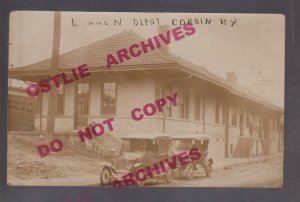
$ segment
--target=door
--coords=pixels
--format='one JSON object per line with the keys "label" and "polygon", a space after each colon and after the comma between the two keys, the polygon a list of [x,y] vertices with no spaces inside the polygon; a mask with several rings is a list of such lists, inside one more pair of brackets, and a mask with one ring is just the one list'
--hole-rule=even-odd
{"label": "door", "polygon": [[77,86],[76,91],[75,118],[75,128],[85,128],[88,124],[89,105],[89,93],[90,95],[89,83],[78,83]]}

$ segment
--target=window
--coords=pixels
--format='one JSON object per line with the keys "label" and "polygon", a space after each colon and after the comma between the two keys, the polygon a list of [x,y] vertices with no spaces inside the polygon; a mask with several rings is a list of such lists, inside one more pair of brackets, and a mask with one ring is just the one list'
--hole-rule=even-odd
{"label": "window", "polygon": [[64,113],[64,87],[62,84],[57,90],[57,106],[56,111],[57,115],[63,115]]}
{"label": "window", "polygon": [[195,102],[195,119],[196,121],[200,121],[201,113],[201,92],[197,91],[196,93]]}
{"label": "window", "polygon": [[42,98],[42,94],[40,94],[40,96],[38,100],[37,101],[36,105],[32,107],[34,108],[33,109],[36,114],[36,115],[40,115],[40,113],[41,107],[40,109]]}
{"label": "window", "polygon": [[188,119],[189,117],[189,96],[188,91],[185,91],[184,94],[184,119]]}
{"label": "window", "polygon": [[184,96],[183,89],[179,89],[178,92],[178,118],[183,119],[184,117]]}
{"label": "window", "polygon": [[189,96],[188,91],[184,91],[182,87],[181,89],[178,90],[178,118],[183,119],[188,119],[189,117]]}
{"label": "window", "polygon": [[232,106],[232,124],[233,126],[237,126],[237,107],[236,106]]}
{"label": "window", "polygon": [[243,127],[244,125],[244,117],[243,110],[240,110],[239,123],[240,127]]}
{"label": "window", "polygon": [[222,123],[224,126],[227,122],[227,112],[226,103],[224,102],[222,102]]}
{"label": "window", "polygon": [[160,81],[155,81],[155,98],[156,100],[161,98],[162,96],[162,82]]}
{"label": "window", "polygon": [[245,111],[246,115],[246,121],[245,125],[246,123],[246,128],[248,128],[250,123],[250,118],[249,111]]}
{"label": "window", "polygon": [[280,118],[276,118],[276,131],[278,132],[280,129]]}
{"label": "window", "polygon": [[82,115],[88,115],[89,113],[89,83],[79,83],[77,88],[76,105],[76,112],[79,119],[82,119]]}
{"label": "window", "polygon": [[188,91],[184,91],[183,89],[179,89],[178,92],[178,117],[182,119],[188,119],[189,115],[189,98]]}
{"label": "window", "polygon": [[273,130],[273,118],[270,118],[270,130]]}
{"label": "window", "polygon": [[102,114],[109,114],[114,115],[116,111],[116,83],[114,82],[105,82],[104,81],[102,91],[103,89],[102,96]]}
{"label": "window", "polygon": [[219,100],[216,100],[215,105],[216,103],[215,110],[215,123],[218,124],[219,124],[219,107],[220,103]]}
{"label": "window", "polygon": [[[155,84],[155,99],[157,100],[163,98],[161,97],[171,96],[172,94],[172,85],[170,83],[166,83],[164,89],[163,88],[163,83],[160,81],[156,81]],[[163,114],[164,112],[166,117],[171,117],[171,113],[172,111],[171,106],[172,106],[171,102],[167,102],[165,106],[164,107]]]}
{"label": "window", "polygon": [[89,83],[79,83],[78,85],[77,94],[80,95],[87,95],[89,92]]}
{"label": "window", "polygon": [[[172,115],[172,106],[171,102],[167,102],[165,107],[165,111],[164,109],[166,117],[171,117]],[[172,94],[172,85],[169,83],[168,82],[165,86],[165,96],[171,96]]]}

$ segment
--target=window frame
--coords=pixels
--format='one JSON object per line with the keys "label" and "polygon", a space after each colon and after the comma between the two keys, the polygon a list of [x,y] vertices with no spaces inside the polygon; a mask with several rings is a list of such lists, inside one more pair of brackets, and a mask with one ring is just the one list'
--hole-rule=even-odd
{"label": "window frame", "polygon": [[189,91],[184,91],[184,119],[188,120],[189,118],[190,113],[189,112],[190,106],[190,102],[189,104],[190,100],[190,95]]}
{"label": "window frame", "polygon": [[231,125],[233,126],[237,126],[237,119],[238,113],[238,109],[236,105],[232,105],[232,110]]}
{"label": "window frame", "polygon": [[[108,115],[115,116],[117,113],[117,92],[118,86],[117,81],[113,80],[106,80],[108,81],[103,81],[101,84],[101,101],[100,106],[101,112],[100,114],[104,116]],[[115,83],[115,101],[114,112],[112,113],[104,113],[104,84],[107,83]]]}
{"label": "window frame", "polygon": [[[189,104],[190,96],[189,91],[182,87],[178,91],[178,119],[188,120],[189,118],[189,109],[190,105]],[[182,96],[182,104],[181,102],[181,94]],[[182,116],[182,117],[180,116],[181,114]],[[182,105],[182,108],[181,106]]]}
{"label": "window frame", "polygon": [[60,88],[62,87],[63,88],[62,91],[62,105],[61,109],[62,107],[62,112],[60,112],[58,111],[59,97],[60,95],[58,90],[57,88],[57,93],[56,108],[56,115],[61,116],[65,115],[64,114],[65,102],[65,85],[61,85]]}
{"label": "window frame", "polygon": [[[79,85],[82,84],[88,84],[88,90],[87,94],[88,94],[87,98],[88,98],[87,110],[87,114],[83,114],[89,116],[90,114],[90,103],[91,99],[90,101],[91,97],[91,83],[89,82],[80,82],[78,83],[77,83],[75,91],[76,97],[76,101],[74,102],[76,102],[75,106],[76,107],[75,110],[79,110],[76,108],[79,106],[76,106],[78,104],[77,101],[78,103],[77,97],[81,95],[79,94],[78,93]],[[74,112],[77,114],[78,114],[78,111]]]}
{"label": "window frame", "polygon": [[215,124],[220,124],[220,100],[218,99],[216,99],[215,106]]}
{"label": "window frame", "polygon": [[[164,88],[164,97],[168,96],[172,96],[173,93],[172,88],[172,84],[170,83],[165,83]],[[165,105],[165,109],[167,113],[164,112],[165,116],[170,118],[171,116],[172,118],[172,104],[171,102],[167,102],[166,107]],[[170,94],[166,92],[169,91],[170,93]]]}
{"label": "window frame", "polygon": [[224,125],[228,124],[228,119],[227,121],[228,117],[227,116],[228,110],[226,104],[227,106],[226,101],[223,101],[222,104],[222,124]]}
{"label": "window frame", "polygon": [[195,115],[194,117],[195,121],[201,121],[201,116],[202,108],[201,110],[202,100],[202,92],[199,90],[197,90],[195,94]]}

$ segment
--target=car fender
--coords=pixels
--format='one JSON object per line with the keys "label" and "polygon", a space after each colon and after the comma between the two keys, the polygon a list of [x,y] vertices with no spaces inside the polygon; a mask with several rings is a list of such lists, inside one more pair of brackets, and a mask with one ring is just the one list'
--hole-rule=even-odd
{"label": "car fender", "polygon": [[143,166],[143,163],[136,163],[132,166],[135,168],[138,168]]}
{"label": "car fender", "polygon": [[108,167],[109,168],[111,172],[115,173],[114,169],[112,168],[112,164],[109,162],[104,162],[100,163],[100,172],[106,167]]}
{"label": "car fender", "polygon": [[109,167],[111,167],[112,164],[109,162],[101,162],[100,164],[100,168],[102,168],[106,166]]}

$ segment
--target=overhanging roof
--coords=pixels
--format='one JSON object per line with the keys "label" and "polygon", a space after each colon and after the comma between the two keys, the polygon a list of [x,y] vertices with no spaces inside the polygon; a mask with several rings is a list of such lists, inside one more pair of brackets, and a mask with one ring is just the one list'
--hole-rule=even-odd
{"label": "overhanging roof", "polygon": [[[87,64],[91,72],[104,72],[123,71],[170,68],[173,69],[179,69],[197,78],[200,78],[227,90],[229,92],[236,95],[250,100],[268,107],[282,112],[284,110],[257,95],[247,88],[229,83],[226,79],[212,73],[202,66],[196,65],[182,58],[171,53],[167,53],[163,52],[158,49],[149,52],[140,56],[119,64],[110,68],[106,68],[106,58],[107,54],[114,53],[121,48],[128,47],[132,44],[144,40],[146,40],[132,31],[125,31],[107,38],[73,50],[62,54],[59,57],[59,67],[58,72],[63,72],[72,68],[76,67],[81,64]],[[51,58],[32,64],[17,68],[9,69],[9,78],[12,78],[34,82],[33,76],[48,76],[50,72]]]}

